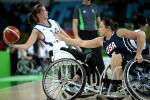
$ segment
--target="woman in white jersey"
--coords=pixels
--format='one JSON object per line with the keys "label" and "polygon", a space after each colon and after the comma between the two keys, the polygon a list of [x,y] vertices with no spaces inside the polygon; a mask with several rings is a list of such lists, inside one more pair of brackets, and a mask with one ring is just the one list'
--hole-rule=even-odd
{"label": "woman in white jersey", "polygon": [[[133,18],[132,22],[134,31],[139,33],[140,34],[145,34],[145,30],[146,31],[148,26],[148,22],[146,17],[140,14],[138,14]],[[137,44],[135,40],[130,40],[131,44],[136,48],[137,48]],[[143,49],[146,49],[146,42],[145,40],[144,47]]]}
{"label": "woman in white jersey", "polygon": [[[68,47],[65,42],[60,40],[55,37],[56,34],[60,34],[60,33],[65,35],[66,37],[71,38],[65,32],[54,20],[50,19],[48,19],[48,12],[44,6],[39,3],[38,2],[32,9],[28,16],[28,20],[30,24],[34,25],[33,29],[30,36],[26,42],[27,43],[21,44],[13,44],[11,45],[15,48],[27,50],[30,47],[35,43],[37,39],[46,47],[48,51],[53,50],[64,50],[72,54],[76,59],[81,61],[85,61],[86,55],[85,55],[77,50],[76,49],[72,49],[68,48]],[[87,64],[91,67],[90,72],[96,65],[96,60],[91,56],[88,61]],[[81,74],[79,73],[78,73],[79,75]],[[88,70],[90,69],[85,69]],[[7,44],[7,41],[6,42]]]}

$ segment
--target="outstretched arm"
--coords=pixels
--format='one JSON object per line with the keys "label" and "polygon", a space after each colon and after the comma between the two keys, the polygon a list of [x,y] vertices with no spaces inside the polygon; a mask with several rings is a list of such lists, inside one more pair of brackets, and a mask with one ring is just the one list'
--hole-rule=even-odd
{"label": "outstretched arm", "polygon": [[21,44],[17,44],[11,45],[15,48],[22,49],[26,50],[34,44],[38,37],[39,32],[35,29],[33,29],[31,34],[27,41],[25,42],[27,43]]}
{"label": "outstretched arm", "polygon": [[[67,38],[72,38],[63,30],[60,26],[61,34],[63,34],[63,36],[65,36]],[[82,52],[82,49],[78,46],[76,46],[74,45],[77,50],[81,52]]]}
{"label": "outstretched arm", "polygon": [[98,37],[94,39],[90,40],[82,40],[78,38],[79,39],[76,39],[68,38],[61,34],[60,33],[57,37],[64,41],[68,44],[81,47],[88,48],[95,48],[101,46],[103,46],[103,37]]}
{"label": "outstretched arm", "polygon": [[70,37],[59,25],[60,29],[62,35],[63,34],[65,37],[70,38]]}

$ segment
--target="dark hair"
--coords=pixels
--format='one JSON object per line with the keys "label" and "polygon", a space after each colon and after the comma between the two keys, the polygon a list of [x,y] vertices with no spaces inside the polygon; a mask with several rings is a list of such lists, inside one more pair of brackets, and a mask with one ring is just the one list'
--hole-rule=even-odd
{"label": "dark hair", "polygon": [[133,23],[134,27],[132,28],[137,29],[139,29],[141,25],[144,25],[148,23],[147,20],[147,18],[141,14],[137,14],[132,20],[131,22]]}
{"label": "dark hair", "polygon": [[37,13],[38,13],[42,10],[40,9],[44,6],[40,3],[37,3],[32,9],[30,13],[28,15],[28,20],[29,24],[35,24],[39,22],[39,18],[37,17]]}
{"label": "dark hair", "polygon": [[106,28],[109,27],[110,27],[112,31],[116,31],[118,27],[118,23],[113,21],[114,20],[110,19],[106,18],[108,19],[102,19],[102,21],[103,21]]}

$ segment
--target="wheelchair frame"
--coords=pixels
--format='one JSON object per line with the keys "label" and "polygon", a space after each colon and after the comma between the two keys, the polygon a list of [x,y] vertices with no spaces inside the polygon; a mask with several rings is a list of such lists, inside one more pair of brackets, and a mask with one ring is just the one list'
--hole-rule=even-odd
{"label": "wheelchair frame", "polygon": [[[102,100],[102,98],[107,98],[116,99],[114,100],[118,99],[119,100],[124,98],[128,96],[129,95],[136,100],[149,100],[150,98],[150,77],[149,79],[150,71],[150,60],[144,59],[144,61],[140,64],[139,64],[133,59],[129,61],[126,65],[124,70],[124,74],[123,74],[124,76],[122,81],[123,85],[122,83],[122,89],[118,91],[116,91],[116,93],[117,95],[114,95],[112,92],[112,96],[110,90],[110,89],[112,85],[110,82],[109,87],[106,93],[104,91],[103,93],[103,88],[104,82],[102,80],[106,78],[106,74],[108,69],[109,69],[110,66],[106,67],[101,76],[100,83],[100,91],[98,95],[97,96],[97,100]],[[123,67],[121,67],[117,67],[112,74],[112,78],[114,78],[114,76],[115,72],[119,69]],[[137,70],[135,71],[137,72],[133,72],[136,70],[133,70],[135,68],[136,68],[141,70]],[[122,92],[121,94],[123,93],[123,95],[121,95],[117,94],[118,93],[119,93]],[[146,74],[145,68],[147,68],[147,72]],[[142,86],[140,88],[137,86],[136,85]],[[135,74],[137,73],[142,73],[140,74]],[[149,93],[144,93],[144,92],[148,92]],[[141,65],[139,66],[136,65]],[[137,75],[139,76],[136,76]],[[138,89],[140,90],[137,90]]]}
{"label": "wheelchair frame", "polygon": [[[66,91],[61,94],[65,99],[70,100],[74,99],[83,95],[85,95],[82,97],[87,97],[92,95],[88,94],[87,94],[83,92],[85,87],[86,79],[86,75],[85,70],[82,65],[82,63],[78,61],[69,53],[65,51],[55,51],[53,52],[57,54],[57,56],[54,53],[53,57],[52,62],[48,68],[47,69],[43,77],[42,82],[43,89],[48,98],[52,99],[53,100],[58,99],[53,97],[52,96],[51,98],[47,92],[45,85],[45,81],[44,83],[47,74],[51,69],[55,64],[60,63],[65,66],[65,64],[61,62],[65,61],[72,62],[80,68],[82,73],[82,84],[73,84],[76,86],[81,88],[77,91],[77,92],[73,94],[69,93],[70,96],[67,98],[66,96],[68,95]],[[123,93],[123,95],[118,95],[120,96],[115,95],[111,95],[111,93],[110,89],[112,85],[113,84],[110,84],[108,89],[107,93],[103,93],[103,87],[104,83],[102,82],[103,78],[106,78],[107,71],[109,68],[109,66],[105,68],[105,69],[102,74],[100,78],[99,89],[99,94],[97,96],[97,100],[101,100],[101,96],[104,97],[114,99],[119,99],[119,100],[124,98],[130,95],[134,98],[140,100],[149,100],[150,98],[150,96],[148,95],[144,96],[143,94],[137,93],[136,92],[130,84],[130,82],[126,80],[129,80],[128,74],[131,74],[132,77],[132,73],[130,73],[130,69],[135,62],[136,64],[136,61],[132,60],[126,64],[124,72],[124,80],[121,82],[123,83],[122,88],[121,90],[117,91],[117,93]],[[148,84],[146,85],[142,86],[144,87],[145,86],[147,89],[148,94],[150,91],[150,81],[149,77],[150,71],[148,68],[149,74],[146,76],[145,76],[148,81],[147,80]],[[117,67],[112,74],[113,74],[112,77],[113,79],[115,75],[115,72],[119,69],[123,67]],[[63,83],[62,90],[65,90],[65,85],[66,85],[68,81],[65,81],[65,83]],[[147,66],[150,66],[150,61],[145,59],[144,58],[144,62],[148,63]],[[65,53],[66,55],[65,59],[62,55],[61,57],[60,54],[62,53],[62,54]],[[143,65],[142,64],[144,70],[144,63]],[[67,57],[68,53],[69,55],[69,57]],[[94,96],[96,94],[95,92]],[[54,57],[56,56],[56,58]],[[144,72],[143,74],[145,74]],[[139,82],[138,80],[137,82]],[[60,59],[59,57],[60,56]],[[59,77],[58,78],[59,80]],[[61,80],[62,82],[62,79]]]}
{"label": "wheelchair frame", "polygon": [[[63,78],[60,74],[61,78],[59,80],[59,73],[58,74],[57,82],[59,81],[59,83],[63,84],[62,87],[62,91],[64,91],[60,94],[64,96],[62,97],[66,99],[69,100],[71,100],[76,98],[79,97],[86,97],[91,96],[96,94],[93,92],[91,92],[87,93],[83,92],[85,88],[86,83],[86,79],[88,79],[84,76],[86,76],[86,72],[83,66],[82,66],[84,63],[75,59],[69,52],[61,50],[55,50],[57,51],[52,51],[48,52],[51,54],[49,54],[52,62],[48,68],[46,70],[43,76],[42,83],[42,85],[44,92],[50,100],[53,99],[51,100],[56,99],[58,99],[51,95],[50,94],[48,91],[52,91],[53,90],[48,90],[49,87],[47,86],[46,81],[47,79],[46,78],[48,77],[48,73],[51,73],[51,70],[56,70],[52,67],[55,66],[55,67],[59,66],[59,71],[60,70],[62,71],[64,69],[61,69],[60,68],[64,66],[69,66],[70,68],[70,65],[63,62],[71,63],[69,62],[74,63],[72,64],[77,66],[74,66],[74,68],[72,68],[73,70],[75,67],[79,67],[77,68],[80,69],[83,77],[81,77],[82,82],[79,84],[74,84],[81,88],[77,91],[78,92],[72,93],[70,92],[65,90],[65,86],[70,83],[70,78],[68,81],[65,77],[63,80]],[[98,78],[100,78],[100,75],[98,71],[96,74]],[[65,74],[65,72],[60,72],[61,73]],[[98,82],[97,84],[99,84],[99,79],[98,80],[97,78]],[[68,96],[68,94],[70,95],[72,96]],[[52,81],[51,81],[52,83],[54,82]],[[61,98],[62,98],[61,96],[59,99]],[[61,63],[60,65],[58,64]]]}

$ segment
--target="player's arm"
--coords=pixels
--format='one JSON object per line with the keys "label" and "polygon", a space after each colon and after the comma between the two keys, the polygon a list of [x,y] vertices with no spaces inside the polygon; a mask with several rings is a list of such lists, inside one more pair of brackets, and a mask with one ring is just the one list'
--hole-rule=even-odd
{"label": "player's arm", "polygon": [[102,37],[98,37],[94,39],[90,40],[82,40],[78,38],[79,39],[75,39],[67,38],[63,36],[61,36],[62,40],[63,40],[68,44],[77,46],[87,48],[95,48],[101,46],[103,46],[103,38]]}
{"label": "player's arm", "polygon": [[34,44],[38,37],[39,31],[35,29],[33,29],[31,34],[27,41],[25,42],[27,43],[21,44],[17,44],[11,45],[15,48],[22,49],[25,49],[26,50]]}
{"label": "player's arm", "polygon": [[130,39],[132,39],[136,40],[137,44],[137,48],[136,57],[138,59],[142,59],[141,53],[142,53],[144,47],[144,43],[146,38],[145,32],[140,33],[136,32],[126,29],[119,29],[117,32],[118,36],[123,37]]}
{"label": "player's arm", "polygon": [[60,30],[61,35],[62,34],[68,38],[70,38],[70,36],[60,27],[59,26]]}
{"label": "player's arm", "polygon": [[[60,30],[63,35],[64,36],[68,38],[72,38],[63,30],[60,26]],[[82,50],[79,46],[75,46],[75,47],[78,51],[82,52]]]}

